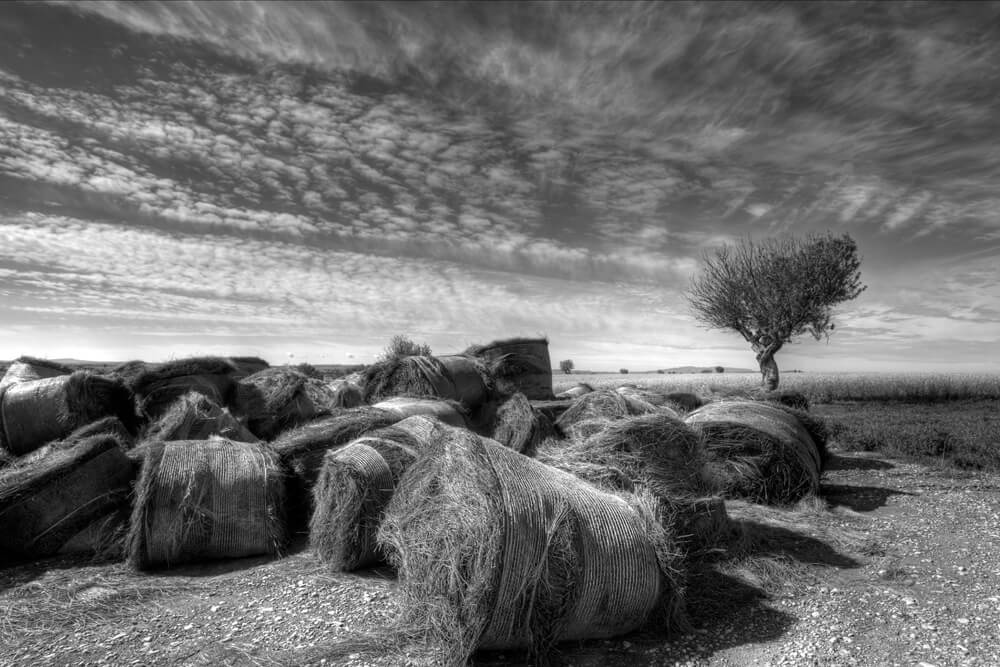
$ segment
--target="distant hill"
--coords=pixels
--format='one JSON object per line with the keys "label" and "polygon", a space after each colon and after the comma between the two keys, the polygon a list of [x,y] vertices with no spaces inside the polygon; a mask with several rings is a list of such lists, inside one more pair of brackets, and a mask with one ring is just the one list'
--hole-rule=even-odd
{"label": "distant hill", "polygon": [[[715,374],[715,367],[705,367],[684,366],[662,369],[662,374],[686,374],[711,373]],[[593,371],[581,369],[574,369],[572,374],[576,375],[593,374],[608,374],[619,375],[620,371]],[[724,367],[724,373],[728,374],[755,373],[760,372],[752,369]],[[661,369],[645,370],[630,370],[630,374],[661,374]],[[563,374],[560,368],[553,368],[553,374]]]}

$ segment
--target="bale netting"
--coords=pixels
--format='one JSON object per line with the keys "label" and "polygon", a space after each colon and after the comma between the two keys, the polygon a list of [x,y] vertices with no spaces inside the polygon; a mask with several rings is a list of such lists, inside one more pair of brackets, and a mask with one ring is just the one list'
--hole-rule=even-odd
{"label": "bale netting", "polygon": [[206,440],[213,436],[244,442],[259,442],[259,439],[227,410],[199,392],[190,392],[178,398],[161,417],[147,426],[143,439],[163,441],[188,440]]}
{"label": "bale netting", "polygon": [[389,398],[403,396],[434,397],[457,401],[474,408],[483,403],[487,394],[487,370],[482,362],[474,358],[461,355],[451,355],[442,357],[418,356],[395,357],[379,361],[365,369],[362,383],[365,402],[376,403]]}
{"label": "bale netting", "polygon": [[235,399],[237,370],[229,360],[219,357],[195,357],[163,363],[154,368],[148,368],[132,379],[132,386],[141,414],[150,419],[158,419],[179,398],[191,391],[202,393],[220,405],[230,407]]}
{"label": "bale netting", "polygon": [[762,503],[792,503],[804,496],[818,491],[821,459],[817,446],[797,418],[779,407],[756,401],[722,401],[709,404],[687,415],[684,421],[700,434],[706,450],[706,479],[721,495],[746,499]]}
{"label": "bale netting", "polygon": [[518,392],[506,399],[496,410],[491,427],[487,435],[496,441],[522,454],[533,456],[541,442],[555,433],[554,425],[547,417],[535,410],[524,395]]}
{"label": "bale netting", "polygon": [[620,419],[625,417],[656,412],[659,408],[640,399],[630,397],[613,390],[603,389],[588,393],[574,400],[572,404],[562,413],[556,421],[556,426],[563,434],[567,433],[576,422],[601,418],[608,419]]}
{"label": "bale netting", "polygon": [[394,397],[375,403],[372,407],[397,415],[399,420],[414,416],[426,416],[433,417],[449,425],[459,427],[468,427],[468,420],[462,405],[454,401],[416,397]]}
{"label": "bale netting", "polygon": [[270,440],[285,430],[330,414],[336,409],[345,406],[340,402],[350,397],[321,380],[310,377],[299,371],[289,367],[271,367],[240,380],[238,392],[238,413],[246,418],[249,429],[260,438]]}
{"label": "bale netting", "polygon": [[154,443],[146,455],[136,487],[134,505],[126,547],[130,564],[137,569],[149,569],[205,560],[279,554],[285,542],[284,519],[284,482],[277,455],[262,444],[213,439],[209,440]]}
{"label": "bale netting", "polygon": [[74,371],[69,367],[54,361],[27,356],[21,356],[12,363],[0,379],[0,393],[7,386],[24,382],[70,374]]}
{"label": "bale netting", "polygon": [[473,345],[462,354],[475,357],[486,363],[489,369],[489,377],[493,378],[496,391],[502,394],[522,393],[531,400],[550,400],[554,398],[552,379],[552,371],[547,338],[513,338],[491,342],[485,345]]}
{"label": "bale netting", "polygon": [[704,453],[699,437],[682,420],[665,413],[651,413],[595,424],[595,430],[587,436],[560,442],[550,440],[537,456],[540,461],[608,489],[630,491],[641,486],[650,490],[656,496],[670,503],[701,495],[707,490],[703,477]]}
{"label": "bale netting", "polygon": [[587,383],[580,383],[560,393],[555,395],[555,399],[575,399],[585,394],[593,392],[595,390],[593,386]]}
{"label": "bale netting", "polygon": [[428,643],[441,647],[445,664],[463,664],[476,649],[528,649],[535,664],[545,659],[558,641],[615,637],[649,625],[666,629],[682,620],[679,556],[671,532],[660,523],[655,500],[649,495],[614,495],[462,429],[446,429],[442,436],[420,455],[403,477],[387,509],[378,538],[397,569],[403,595],[402,628],[417,629]]}
{"label": "bale netting", "polygon": [[71,537],[92,522],[127,504],[130,486],[135,476],[134,469],[114,435],[103,434],[84,439],[65,449],[54,450],[43,459],[15,464],[0,471],[0,527],[0,562],[42,558],[56,554]]}
{"label": "bale netting", "polygon": [[50,441],[62,438],[77,428],[108,415],[114,415],[133,433],[137,425],[132,395],[120,381],[83,371],[78,371],[71,374],[24,382],[8,386],[0,396],[0,444],[15,456],[26,454]]}
{"label": "bale netting", "polygon": [[374,564],[382,560],[377,544],[377,533],[386,507],[403,473],[415,460],[417,453],[416,442],[405,432],[389,427],[370,436],[362,437],[340,449],[326,453],[322,469],[313,490],[314,509],[310,523],[310,542],[320,559],[336,571],[351,571]]}

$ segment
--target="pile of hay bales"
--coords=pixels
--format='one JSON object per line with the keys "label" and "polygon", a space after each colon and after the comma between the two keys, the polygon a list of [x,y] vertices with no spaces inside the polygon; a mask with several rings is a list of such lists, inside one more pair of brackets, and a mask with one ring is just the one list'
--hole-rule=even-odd
{"label": "pile of hay bales", "polygon": [[236,413],[245,417],[249,430],[262,439],[271,440],[283,431],[317,418],[331,414],[336,408],[347,407],[343,403],[355,403],[349,390],[340,391],[320,380],[289,367],[272,367],[250,375],[239,381]]}
{"label": "pile of hay bales", "polygon": [[132,432],[137,424],[131,392],[119,381],[82,370],[70,374],[17,382],[6,386],[0,394],[0,446],[15,456],[20,456],[67,435],[77,428],[106,416],[115,416]]}
{"label": "pile of hay bales", "polygon": [[436,356],[407,356],[384,359],[368,367],[365,371],[362,379],[364,400],[368,403],[374,403],[394,397],[406,396],[415,397],[434,397],[459,402],[470,408],[478,407],[487,399],[489,374],[484,364],[475,358],[464,355]]}
{"label": "pile of hay bales", "polygon": [[404,475],[386,511],[379,537],[397,569],[404,601],[403,626],[415,626],[444,651],[446,664],[462,664],[477,649],[528,649],[534,663],[544,660],[558,641],[614,637],[648,625],[668,627],[680,620],[682,596],[679,580],[680,554],[674,547],[672,534],[661,524],[655,503],[649,495],[617,495],[604,492],[584,481],[461,429],[446,429],[417,459]]}
{"label": "pile of hay bales", "polygon": [[131,388],[135,395],[140,413],[148,419],[157,419],[165,413],[178,398],[192,391],[200,393],[222,406],[233,407],[237,388],[235,376],[238,372],[229,360],[219,357],[194,357],[169,362],[138,372],[131,380]]}
{"label": "pile of hay bales", "polygon": [[798,419],[784,409],[762,402],[733,400],[710,403],[687,415],[683,420],[700,434],[706,450],[706,475],[719,493],[729,497],[736,497],[764,503],[790,503],[818,490],[822,461],[819,449]]}
{"label": "pile of hay bales", "polygon": [[496,391],[503,395],[507,395],[519,392],[523,394],[530,400],[550,400],[554,398],[552,380],[552,370],[548,347],[548,340],[543,338],[513,338],[502,340],[498,340],[485,345],[473,345],[462,354],[480,359],[489,369],[489,374],[496,386]]}
{"label": "pile of hay bales", "polygon": [[136,569],[148,569],[204,560],[280,553],[285,543],[284,504],[285,485],[277,454],[262,444],[214,439],[155,443],[146,455],[136,489],[127,547],[129,561]]}

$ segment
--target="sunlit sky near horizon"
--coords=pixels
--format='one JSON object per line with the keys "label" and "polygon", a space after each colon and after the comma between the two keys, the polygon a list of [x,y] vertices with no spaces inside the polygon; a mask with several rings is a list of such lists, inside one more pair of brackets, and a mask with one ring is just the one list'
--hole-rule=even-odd
{"label": "sunlit sky near horizon", "polygon": [[1000,3],[519,3],[112,2],[0,3],[0,360],[26,355],[93,360],[162,360],[194,354],[232,354],[324,364],[370,362],[393,334],[403,333],[443,354],[502,337],[547,335],[553,364],[570,357],[580,369],[605,370],[717,365],[754,368],[753,354],[738,334],[703,330],[681,296],[705,251],[747,236],[847,232],[859,243],[866,293],[837,311],[837,330],[827,343],[803,338],[776,357],[782,370],[1000,371]]}

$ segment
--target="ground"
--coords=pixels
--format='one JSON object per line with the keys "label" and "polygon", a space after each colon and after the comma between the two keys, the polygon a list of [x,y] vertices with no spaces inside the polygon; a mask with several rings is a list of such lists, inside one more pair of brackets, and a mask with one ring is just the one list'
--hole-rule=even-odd
{"label": "ground", "polygon": [[[729,514],[753,528],[761,539],[757,555],[744,561],[697,566],[687,585],[692,630],[666,640],[649,634],[562,647],[558,664],[603,667],[618,665],[1000,665],[1000,475],[962,472],[865,453],[837,451],[822,479],[821,497],[787,510],[762,509],[733,501]],[[89,564],[68,560],[38,563],[0,571],[0,665],[244,665],[395,664],[399,658],[374,659],[361,651],[323,663],[324,645],[386,625],[396,612],[395,582],[386,569],[346,575],[330,572],[306,549],[279,560],[247,559],[153,574],[133,574],[120,564]],[[477,655],[477,664],[519,664],[514,654]]]}

